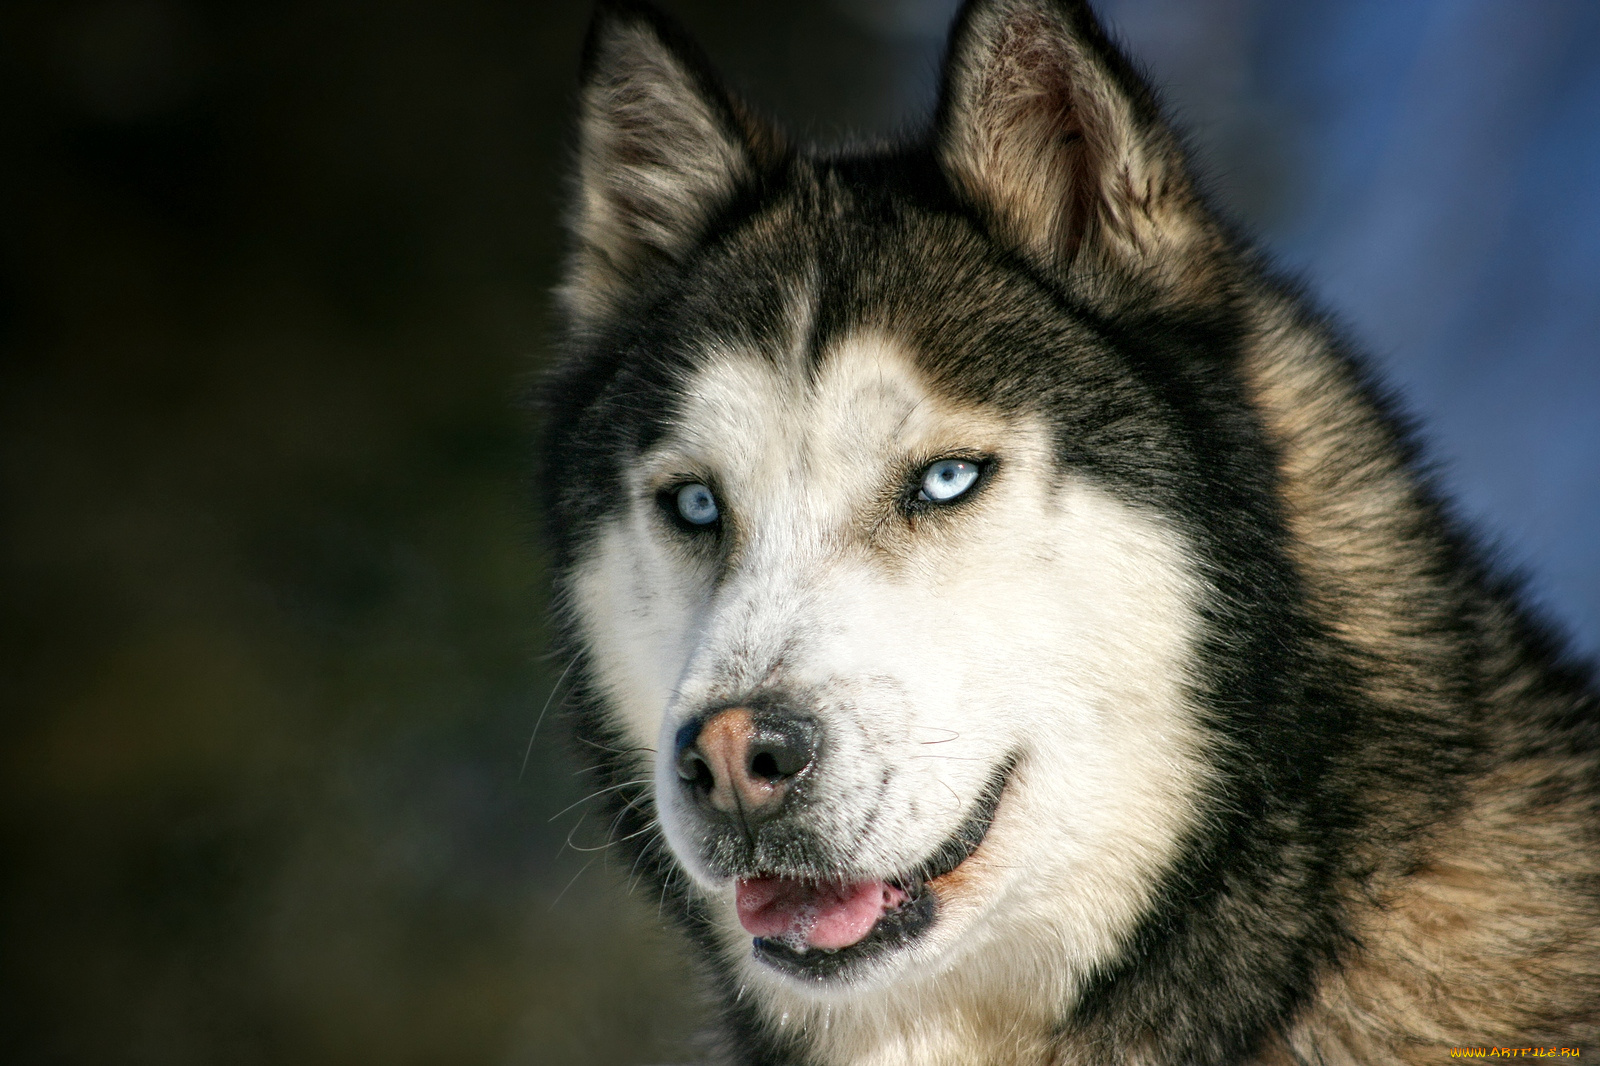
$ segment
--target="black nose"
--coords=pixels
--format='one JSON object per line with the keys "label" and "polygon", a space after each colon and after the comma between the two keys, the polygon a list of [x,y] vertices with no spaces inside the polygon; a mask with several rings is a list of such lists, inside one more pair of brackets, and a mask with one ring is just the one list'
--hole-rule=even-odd
{"label": "black nose", "polygon": [[725,815],[738,815],[747,821],[771,817],[780,811],[794,781],[816,761],[820,731],[814,721],[789,715],[752,712],[749,708],[735,707],[722,710],[705,721],[687,726],[678,735],[677,773],[684,786],[703,808]]}

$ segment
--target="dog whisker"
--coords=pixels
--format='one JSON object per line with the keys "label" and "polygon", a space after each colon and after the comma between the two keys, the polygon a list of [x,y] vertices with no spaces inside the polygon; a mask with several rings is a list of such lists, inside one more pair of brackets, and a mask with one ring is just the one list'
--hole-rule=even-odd
{"label": "dog whisker", "polygon": [[577,807],[601,796],[624,788],[633,787],[648,783],[644,778],[622,782],[596,790],[563,808],[548,818],[546,822],[552,822]]}
{"label": "dog whisker", "polygon": [[519,783],[525,774],[530,759],[533,746],[543,720],[557,692],[578,660],[575,655],[569,662],[556,681],[546,699],[537,718],[527,744],[518,777]]}
{"label": "dog whisker", "polygon": [[553,911],[566,894],[577,881],[593,864],[598,857],[588,859],[551,902],[547,909]]}

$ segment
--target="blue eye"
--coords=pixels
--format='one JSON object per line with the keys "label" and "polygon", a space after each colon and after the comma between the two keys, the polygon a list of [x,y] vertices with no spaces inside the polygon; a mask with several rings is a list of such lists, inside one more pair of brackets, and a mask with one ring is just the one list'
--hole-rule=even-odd
{"label": "blue eye", "polygon": [[696,526],[709,526],[718,520],[720,513],[714,494],[705,484],[693,483],[678,488],[676,495],[676,504],[679,515],[687,522]]}
{"label": "blue eye", "polygon": [[953,500],[970,490],[977,480],[980,471],[977,463],[965,460],[947,459],[933,463],[924,470],[918,498],[922,500],[941,503]]}

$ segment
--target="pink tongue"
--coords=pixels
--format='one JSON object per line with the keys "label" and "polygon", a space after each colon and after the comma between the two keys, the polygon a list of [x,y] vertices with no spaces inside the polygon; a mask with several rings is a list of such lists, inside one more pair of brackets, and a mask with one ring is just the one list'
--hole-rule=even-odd
{"label": "pink tongue", "polygon": [[736,906],[742,926],[754,936],[780,940],[792,949],[801,951],[808,947],[832,950],[847,947],[866,937],[883,913],[899,906],[906,898],[905,893],[879,879],[851,884],[824,884],[774,877],[739,880],[736,886]]}

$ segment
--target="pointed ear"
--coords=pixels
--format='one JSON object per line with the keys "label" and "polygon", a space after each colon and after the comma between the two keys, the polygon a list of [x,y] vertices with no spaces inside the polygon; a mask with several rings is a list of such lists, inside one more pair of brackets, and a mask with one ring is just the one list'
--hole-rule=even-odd
{"label": "pointed ear", "polygon": [[590,27],[582,70],[575,202],[570,221],[574,250],[560,295],[577,323],[592,322],[614,308],[626,289],[654,267],[684,255],[716,210],[730,199],[736,188],[781,153],[779,138],[725,93],[696,48],[661,13],[633,0],[602,2]]}
{"label": "pointed ear", "polygon": [[1119,287],[1107,277],[1140,281],[1170,298],[1201,285],[1215,257],[1206,253],[1218,243],[1216,227],[1195,193],[1175,136],[1161,117],[1152,92],[1106,36],[1084,0],[969,0],[957,21],[949,47],[936,129],[938,152],[948,175],[979,207],[1000,235],[1053,274],[1071,276],[1078,284],[1111,292]]}

